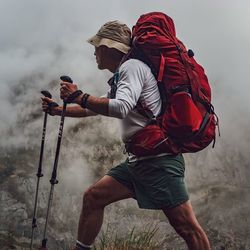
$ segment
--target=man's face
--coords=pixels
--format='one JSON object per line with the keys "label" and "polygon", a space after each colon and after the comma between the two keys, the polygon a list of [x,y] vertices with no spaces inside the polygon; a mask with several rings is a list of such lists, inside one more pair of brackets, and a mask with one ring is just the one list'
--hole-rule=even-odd
{"label": "man's face", "polygon": [[107,69],[106,60],[107,59],[106,54],[106,48],[103,46],[98,46],[100,47],[95,47],[95,51],[94,54],[96,57],[96,62],[98,66],[98,67],[100,70]]}

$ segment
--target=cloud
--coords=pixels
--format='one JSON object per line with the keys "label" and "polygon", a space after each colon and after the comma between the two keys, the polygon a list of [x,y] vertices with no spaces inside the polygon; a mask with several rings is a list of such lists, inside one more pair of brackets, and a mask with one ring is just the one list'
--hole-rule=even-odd
{"label": "cloud", "polygon": [[[0,135],[0,147],[3,154],[1,164],[10,172],[17,172],[15,185],[11,185],[12,189],[19,189],[20,197],[27,196],[26,204],[32,204],[30,197],[34,194],[35,182],[42,128],[43,116],[40,105],[40,90],[49,89],[56,101],[60,102],[58,90],[59,76],[64,74],[70,75],[82,90],[97,96],[105,93],[108,87],[105,83],[112,74],[97,69],[92,46],[85,41],[96,32],[102,24],[110,20],[120,20],[132,27],[141,14],[151,11],[161,11],[170,15],[175,21],[178,37],[195,52],[195,57],[204,66],[210,80],[213,93],[213,103],[220,118],[222,138],[217,138],[216,148],[204,150],[203,152],[186,156],[186,179],[194,200],[204,197],[213,190],[214,183],[222,186],[229,185],[242,187],[249,186],[250,99],[249,95],[250,35],[249,31],[250,15],[250,2],[246,0],[237,1],[185,0],[180,1],[160,0],[148,1],[144,0],[108,0],[104,1],[62,0],[0,0]],[[69,225],[75,228],[82,199],[82,193],[94,180],[123,159],[122,146],[120,142],[117,122],[110,118],[96,117],[83,119],[65,119],[65,123],[59,163],[58,180],[54,199],[55,215],[60,226],[65,225],[68,235]],[[40,205],[44,210],[47,205],[47,193],[50,186],[49,180],[54,159],[59,123],[59,117],[48,117],[46,141],[44,155],[44,178],[41,184],[42,197]],[[226,187],[221,194],[215,189],[210,202],[202,202],[204,211],[213,211],[212,207],[221,207],[221,203],[214,202],[214,197],[221,198],[231,204],[237,204],[237,213],[241,207],[247,211],[246,207],[230,199],[234,196],[227,197],[228,191]],[[223,230],[232,230],[230,226],[226,227],[219,225],[213,224]],[[26,171],[27,176],[19,176],[18,171]],[[243,197],[240,189],[234,197]],[[225,218],[224,210],[216,215]],[[202,212],[203,216],[211,217],[211,215]],[[115,218],[111,209],[110,217]],[[32,185],[27,184],[32,177]],[[28,221],[25,216],[25,226]]]}
{"label": "cloud", "polygon": [[[246,148],[250,139],[244,135],[249,134],[249,125],[250,102],[248,97],[249,83],[248,71],[250,48],[250,35],[248,31],[250,3],[246,0],[241,2],[213,1],[206,1],[200,2],[196,0],[188,1],[135,1],[129,0],[125,2],[120,0],[100,1],[94,0],[90,2],[77,0],[73,1],[59,0],[52,1],[48,0],[38,1],[26,0],[22,1],[14,0],[0,0],[0,28],[1,32],[0,47],[0,115],[1,119],[0,128],[2,145],[12,144],[21,144],[38,132],[42,117],[40,110],[40,89],[55,89],[60,75],[67,74],[71,76],[81,89],[94,95],[100,95],[106,92],[107,88],[106,81],[111,73],[97,70],[93,53],[93,48],[85,41],[95,33],[105,21],[119,19],[132,27],[141,13],[152,11],[162,11],[170,15],[175,20],[178,37],[194,50],[196,58],[206,69],[213,91],[213,102],[221,121],[222,141],[231,142],[240,141],[241,148]],[[52,91],[53,96],[59,101],[58,91]],[[32,122],[32,117],[36,117]]]}

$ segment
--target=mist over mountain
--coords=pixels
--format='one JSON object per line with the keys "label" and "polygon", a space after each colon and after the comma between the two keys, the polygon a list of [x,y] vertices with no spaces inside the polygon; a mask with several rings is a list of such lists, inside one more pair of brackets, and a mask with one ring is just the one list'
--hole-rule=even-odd
{"label": "mist over mountain", "polygon": [[[28,249],[36,181],[36,175],[42,129],[43,114],[41,110],[40,91],[46,89],[50,90],[55,100],[61,103],[59,96],[59,75],[70,75],[82,90],[97,96],[104,94],[108,88],[106,82],[112,74],[97,69],[92,47],[86,41],[90,36],[94,35],[102,24],[111,20],[120,20],[132,27],[141,14],[152,11],[163,11],[174,19],[178,37],[190,48],[194,51],[196,60],[204,66],[211,84],[213,104],[220,119],[221,137],[217,137],[215,149],[210,146],[199,154],[186,154],[186,180],[190,195],[199,219],[211,238],[214,249],[250,249],[249,232],[250,198],[249,194],[250,160],[249,148],[250,142],[250,104],[249,93],[250,89],[248,72],[250,48],[250,34],[249,30],[250,16],[250,3],[246,0],[241,0],[237,2],[222,0],[218,2],[210,1],[131,1],[110,0],[106,1],[54,0],[34,1],[0,0],[0,135],[0,246],[5,249],[12,244],[17,249]],[[51,221],[48,231],[51,243],[55,249],[66,249],[75,238],[78,218],[82,201],[82,195],[89,185],[126,156],[122,154],[123,146],[120,140],[118,121],[107,117],[94,117],[83,119],[66,118],[60,157],[58,178],[60,183],[56,186]],[[183,243],[175,238],[164,217],[153,212],[138,211],[135,201],[121,201],[108,207],[103,228],[110,223],[117,231],[122,233],[136,226],[143,229],[146,215],[149,223],[159,225],[162,230],[159,237],[166,249],[185,249]],[[50,184],[49,180],[53,163],[59,123],[59,117],[48,117],[44,166],[44,176],[41,181],[38,217],[39,226],[36,233],[36,242],[40,243]]]}

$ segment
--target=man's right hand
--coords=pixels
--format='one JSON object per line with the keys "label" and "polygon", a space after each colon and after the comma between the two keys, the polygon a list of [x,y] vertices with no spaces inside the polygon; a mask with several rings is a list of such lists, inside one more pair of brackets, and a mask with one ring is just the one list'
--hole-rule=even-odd
{"label": "man's right hand", "polygon": [[61,108],[60,107],[54,100],[47,97],[43,97],[41,98],[42,102],[42,107],[43,111],[48,113],[53,116],[56,115],[60,115],[61,111]]}

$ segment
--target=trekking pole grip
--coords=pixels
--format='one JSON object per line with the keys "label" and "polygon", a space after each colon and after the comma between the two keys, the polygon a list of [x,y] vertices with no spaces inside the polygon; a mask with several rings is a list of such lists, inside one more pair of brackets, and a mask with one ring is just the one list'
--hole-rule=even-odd
{"label": "trekking pole grip", "polygon": [[[60,76],[60,78],[63,82],[72,83],[73,83],[73,80],[71,79],[72,78],[66,75],[62,75],[64,76]],[[66,110],[66,106],[67,102],[65,100],[64,102],[63,109]]]}
{"label": "trekking pole grip", "polygon": [[64,82],[73,83],[73,80],[68,76],[64,75],[59,78]]}
{"label": "trekking pole grip", "polygon": [[52,97],[52,96],[49,91],[45,90],[44,90],[40,92],[42,93],[40,94],[42,94],[46,97],[47,97],[51,99]]}

